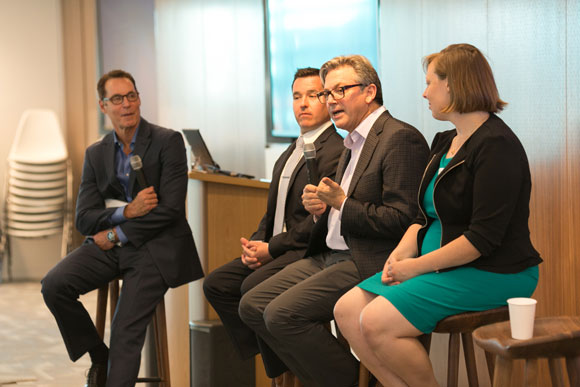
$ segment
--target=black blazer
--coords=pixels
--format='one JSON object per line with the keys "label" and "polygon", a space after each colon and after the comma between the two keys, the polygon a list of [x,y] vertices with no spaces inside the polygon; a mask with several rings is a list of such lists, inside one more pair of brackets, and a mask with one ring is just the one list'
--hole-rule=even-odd
{"label": "black blazer", "polygon": [[[341,218],[341,233],[349,248],[362,280],[382,270],[386,260],[401,238],[418,210],[416,197],[422,173],[427,161],[429,150],[427,142],[419,131],[408,124],[393,118],[387,110],[374,123],[364,144],[349,187]],[[326,243],[328,217],[330,207],[315,224],[306,256],[310,256],[328,250]],[[337,171],[336,181],[340,182],[350,157],[350,150],[346,149],[342,154]]]}
{"label": "black blazer", "polygon": [[[128,220],[120,226],[131,244],[145,253],[149,253],[167,284],[173,287],[201,278],[203,273],[191,231],[185,216],[185,203],[187,187],[187,163],[184,143],[180,133],[151,124],[141,118],[135,145],[134,153],[140,156],[143,162],[143,170],[148,184],[153,185],[158,196],[159,202],[158,206],[145,216]],[[115,149],[113,133],[109,133],[102,140],[87,148],[76,208],[76,227],[84,235],[88,237],[86,242],[91,244],[93,235],[103,230],[113,227],[109,219],[116,208],[105,208],[105,200],[109,198],[126,201],[123,188],[116,176],[114,167]],[[133,199],[140,190],[135,181],[135,172],[130,175],[129,188]]]}
{"label": "black blazer", "polygon": [[[290,179],[285,206],[285,219],[287,231],[272,237],[280,177],[287,160],[293,152],[296,146],[294,141],[282,154],[277,160],[273,168],[272,180],[268,195],[267,210],[260,222],[257,231],[251,236],[251,240],[262,240],[269,243],[269,251],[272,257],[276,258],[283,254],[294,253],[297,259],[302,257],[306,249],[313,224],[312,217],[303,207],[301,198],[304,187],[308,182],[304,157],[300,159]],[[320,178],[327,176],[334,179],[339,157],[344,148],[343,139],[336,131],[335,126],[331,125],[315,140],[317,168]]]}
{"label": "black blazer", "polygon": [[[442,225],[442,246],[462,235],[466,237],[483,256],[465,265],[488,271],[500,273],[516,273],[543,261],[531,243],[528,226],[531,180],[528,161],[524,148],[512,130],[497,115],[491,114],[489,118],[464,144],[442,172],[436,178],[434,190],[434,203]],[[433,141],[430,161],[422,180],[419,194],[421,211],[415,222],[423,226],[418,234],[418,246],[421,246],[427,227],[434,220],[426,217],[423,205],[423,198],[428,185],[437,172],[441,158],[448,150],[457,130],[453,129],[436,135]]]}

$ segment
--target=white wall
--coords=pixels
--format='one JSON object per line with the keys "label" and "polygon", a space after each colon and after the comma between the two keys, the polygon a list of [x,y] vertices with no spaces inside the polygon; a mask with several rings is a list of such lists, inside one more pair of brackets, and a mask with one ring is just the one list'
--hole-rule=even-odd
{"label": "white wall", "polygon": [[266,138],[264,43],[262,0],[156,0],[156,45],[157,49],[159,121],[174,129],[189,128],[199,128],[213,156],[223,169],[246,173],[261,177],[265,176],[264,153]]}
{"label": "white wall", "polygon": [[[2,137],[0,144],[0,180],[2,184],[1,198],[2,208],[4,201],[4,184],[6,168],[6,161],[20,117],[26,108],[47,108],[55,110],[62,124],[64,116],[64,94],[61,8],[59,0],[0,0],[0,133]],[[60,247],[57,241],[50,238],[38,243],[29,243],[24,239],[14,245],[13,257],[15,277],[21,276],[37,278],[57,261]]]}

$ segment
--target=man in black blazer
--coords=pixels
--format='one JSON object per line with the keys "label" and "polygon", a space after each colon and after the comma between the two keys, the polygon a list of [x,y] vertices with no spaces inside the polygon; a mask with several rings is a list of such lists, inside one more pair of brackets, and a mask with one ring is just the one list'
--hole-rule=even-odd
{"label": "man in black blazer", "polygon": [[275,163],[272,175],[272,181],[268,195],[267,209],[256,231],[249,239],[241,238],[242,256],[215,270],[204,279],[204,290],[206,297],[220,317],[235,346],[243,358],[249,358],[261,351],[268,376],[275,378],[288,369],[263,342],[257,340],[255,334],[239,317],[238,308],[241,296],[249,290],[293,262],[303,258],[313,224],[312,217],[303,207],[301,197],[303,189],[308,183],[307,170],[300,143],[304,141],[314,143],[316,150],[316,160],[319,177],[334,178],[339,157],[343,149],[343,140],[330,122],[327,109],[317,101],[317,93],[323,90],[318,69],[304,68],[297,71],[292,85],[294,114],[301,130],[301,136],[286,149]]}
{"label": "man in black blazer", "polygon": [[[114,70],[104,75],[98,84],[100,110],[110,118],[114,131],[87,149],[76,207],[76,227],[86,238],[84,244],[72,252],[53,268],[42,281],[42,292],[47,305],[55,317],[71,359],[75,361],[88,351],[93,362],[87,376],[87,387],[134,386],[138,374],[141,353],[147,326],[156,307],[169,287],[175,287],[200,278],[203,274],[190,228],[185,217],[185,203],[187,184],[187,168],[185,146],[180,133],[151,124],[140,117],[140,100],[134,79],[130,74],[121,70]],[[119,276],[123,276],[123,287],[111,329],[110,350],[99,336],[87,311],[78,300],[79,295],[101,287]],[[130,165],[130,156],[140,155],[147,187],[140,186]]]}
{"label": "man in black blazer", "polygon": [[305,386],[347,387],[357,385],[358,375],[358,363],[348,348],[343,347],[327,329],[326,324],[333,319],[333,306],[344,293],[362,280],[381,270],[389,254],[395,247],[417,212],[417,191],[430,149],[418,129],[392,117],[383,105],[381,86],[377,73],[366,58],[355,55],[335,58],[322,65],[321,74],[325,90],[318,94],[321,103],[325,103],[336,126],[349,132],[344,142],[347,147],[340,158],[335,181],[326,177],[317,185],[306,185],[303,197],[304,206],[314,217],[315,221],[305,258],[294,263],[246,293],[240,303],[241,319],[254,330],[298,377]]}

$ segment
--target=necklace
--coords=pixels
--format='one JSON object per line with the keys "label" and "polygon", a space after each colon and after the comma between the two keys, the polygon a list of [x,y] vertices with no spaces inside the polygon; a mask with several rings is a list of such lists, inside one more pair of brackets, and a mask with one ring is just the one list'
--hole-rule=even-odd
{"label": "necklace", "polygon": [[453,157],[461,147],[461,145],[464,143],[458,143],[460,142],[456,139],[459,137],[455,136],[452,141],[450,145],[449,149],[447,153],[447,158]]}

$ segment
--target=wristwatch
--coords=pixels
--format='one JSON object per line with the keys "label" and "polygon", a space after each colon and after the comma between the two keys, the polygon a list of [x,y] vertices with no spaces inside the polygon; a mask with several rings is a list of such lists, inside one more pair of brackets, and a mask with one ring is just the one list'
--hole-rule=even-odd
{"label": "wristwatch", "polygon": [[113,229],[112,229],[108,231],[106,235],[108,241],[114,244],[116,244],[116,235]]}

